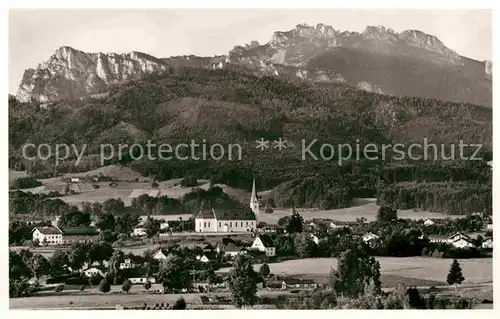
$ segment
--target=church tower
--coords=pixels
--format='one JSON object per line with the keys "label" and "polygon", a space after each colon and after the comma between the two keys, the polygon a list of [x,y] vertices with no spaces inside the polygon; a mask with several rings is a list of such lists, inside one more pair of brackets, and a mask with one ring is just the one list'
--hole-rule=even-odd
{"label": "church tower", "polygon": [[252,192],[250,202],[250,207],[258,219],[258,217],[260,212],[259,209],[259,204],[258,200],[257,195],[255,184],[255,177],[253,180]]}

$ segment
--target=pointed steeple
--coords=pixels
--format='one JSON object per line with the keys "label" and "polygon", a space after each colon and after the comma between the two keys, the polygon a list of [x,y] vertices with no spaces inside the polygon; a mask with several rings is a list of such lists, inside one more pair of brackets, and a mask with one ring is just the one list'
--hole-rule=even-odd
{"label": "pointed steeple", "polygon": [[256,188],[255,183],[255,176],[253,180],[252,192],[250,202],[250,207],[256,216],[257,218],[259,214],[259,204],[257,196]]}

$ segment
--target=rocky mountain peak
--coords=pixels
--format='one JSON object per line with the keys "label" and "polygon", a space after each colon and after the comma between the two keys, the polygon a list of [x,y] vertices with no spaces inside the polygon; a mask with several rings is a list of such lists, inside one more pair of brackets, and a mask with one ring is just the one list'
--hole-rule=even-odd
{"label": "rocky mountain peak", "polygon": [[29,69],[25,71],[17,93],[17,98],[21,101],[29,101],[33,99],[41,102],[54,101],[64,99],[71,99],[87,95],[99,93],[104,90],[111,84],[138,78],[147,72],[166,69],[166,65],[160,60],[150,55],[135,51],[126,54],[106,53],[88,53],[66,46],[61,46],[51,55],[47,61],[40,63],[36,69]]}

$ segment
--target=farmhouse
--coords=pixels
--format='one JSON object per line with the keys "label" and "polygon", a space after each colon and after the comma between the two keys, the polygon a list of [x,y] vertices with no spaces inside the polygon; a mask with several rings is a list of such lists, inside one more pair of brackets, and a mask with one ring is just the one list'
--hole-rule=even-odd
{"label": "farmhouse", "polygon": [[161,248],[160,248],[154,253],[153,254],[152,258],[156,260],[166,260],[168,255],[166,251]]}
{"label": "farmhouse", "polygon": [[66,244],[70,244],[76,242],[86,242],[95,238],[99,233],[97,229],[92,227],[72,227],[60,228],[55,226],[53,227],[35,227],[32,235],[33,241],[38,240],[40,244],[57,245]]}
{"label": "farmhouse", "polygon": [[62,238],[63,234],[61,230],[57,227],[35,227],[33,231],[32,238],[34,243],[36,240],[41,244],[56,245],[60,245],[64,242]]}
{"label": "farmhouse", "polygon": [[195,257],[197,258],[196,259],[204,263],[206,263],[210,261],[206,255],[199,255]]}
{"label": "farmhouse", "polygon": [[430,219],[426,219],[424,222],[425,227],[426,226],[430,226],[435,224],[435,222]]}
{"label": "farmhouse", "polygon": [[133,234],[132,232],[131,236],[136,237],[142,237],[147,236],[146,228],[142,227],[137,227],[133,229]]}
{"label": "farmhouse", "polygon": [[137,265],[130,260],[132,259],[126,258],[123,263],[120,263],[119,269],[128,269],[135,268],[139,265]]}
{"label": "farmhouse", "polygon": [[488,249],[492,249],[493,247],[493,240],[490,238],[487,239],[483,241],[481,247],[482,245],[482,248]]}
{"label": "farmhouse", "polygon": [[330,228],[334,229],[347,228],[352,228],[348,222],[338,221],[332,221],[330,224]]}
{"label": "farmhouse", "polygon": [[89,268],[83,271],[84,275],[89,278],[96,275],[104,276],[104,272],[99,269],[95,267],[91,267],[93,268]]}
{"label": "farmhouse", "polygon": [[469,239],[461,238],[459,238],[457,239],[451,243],[455,248],[460,248],[460,249],[476,247],[475,246]]}
{"label": "farmhouse", "polygon": [[275,256],[276,254],[276,248],[274,243],[270,236],[266,235],[258,235],[255,239],[251,247],[251,249],[253,249],[261,251],[261,252],[265,252],[266,256]]}
{"label": "farmhouse", "polygon": [[370,232],[365,234],[364,234],[362,238],[364,242],[370,244],[376,242],[378,240],[379,236]]}
{"label": "farmhouse", "polygon": [[448,237],[444,237],[438,236],[429,237],[430,242],[433,243],[439,243],[448,244],[460,249],[467,248],[475,247],[475,246],[472,242],[470,237],[466,235],[459,232],[456,233]]}
{"label": "farmhouse", "polygon": [[195,232],[251,232],[255,231],[257,224],[256,215],[251,211],[246,208],[240,208],[228,210],[211,208],[209,209],[201,209],[195,219]]}
{"label": "farmhouse", "polygon": [[313,242],[317,245],[319,242],[319,238],[315,235],[314,234],[310,234],[310,236],[309,236]]}
{"label": "farmhouse", "polygon": [[222,250],[225,256],[234,257],[241,254],[246,254],[247,252],[248,251],[244,248],[237,247],[234,243],[230,243],[224,247],[223,248]]}
{"label": "farmhouse", "polygon": [[148,279],[151,284],[157,283],[154,277],[148,277],[150,278],[144,277],[132,277],[127,279],[132,283],[130,284],[145,284]]}
{"label": "farmhouse", "polygon": [[314,280],[310,279],[309,279],[286,278],[282,280],[282,290],[293,289],[313,289],[318,287],[318,285]]}

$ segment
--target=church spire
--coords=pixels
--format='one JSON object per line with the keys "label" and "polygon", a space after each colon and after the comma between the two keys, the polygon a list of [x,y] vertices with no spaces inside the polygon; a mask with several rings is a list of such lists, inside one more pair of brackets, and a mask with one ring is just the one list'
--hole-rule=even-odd
{"label": "church spire", "polygon": [[250,202],[250,207],[251,209],[257,217],[259,214],[259,204],[257,196],[256,188],[255,183],[255,176],[253,180],[252,192]]}

